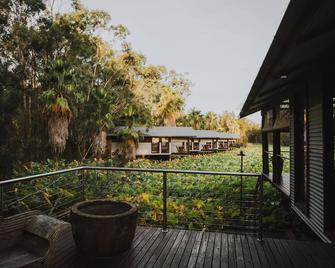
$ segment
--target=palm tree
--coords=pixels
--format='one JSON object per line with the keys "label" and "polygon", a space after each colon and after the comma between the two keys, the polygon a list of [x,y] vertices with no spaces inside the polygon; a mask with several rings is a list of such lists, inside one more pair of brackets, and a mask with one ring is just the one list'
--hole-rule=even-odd
{"label": "palm tree", "polygon": [[45,82],[48,88],[42,95],[46,103],[46,110],[48,117],[48,128],[49,140],[52,146],[54,152],[58,157],[65,149],[67,140],[69,136],[69,126],[72,116],[72,112],[66,96],[73,90],[73,81],[74,77],[71,70],[70,66],[62,60],[57,60],[52,62],[46,72]]}
{"label": "palm tree", "polygon": [[182,96],[177,92],[170,88],[170,87],[165,86],[164,85],[162,94],[160,96],[159,102],[157,106],[156,113],[157,117],[162,119],[163,121],[164,126],[173,127],[171,126],[176,126],[176,121],[180,115],[184,105],[184,100]]}
{"label": "palm tree", "polygon": [[216,130],[218,127],[218,119],[217,115],[213,112],[208,112],[205,116],[205,129],[210,130]]}
{"label": "palm tree", "polygon": [[195,129],[202,129],[204,125],[204,118],[201,112],[202,111],[196,110],[194,107],[187,116],[187,125],[193,127]]}

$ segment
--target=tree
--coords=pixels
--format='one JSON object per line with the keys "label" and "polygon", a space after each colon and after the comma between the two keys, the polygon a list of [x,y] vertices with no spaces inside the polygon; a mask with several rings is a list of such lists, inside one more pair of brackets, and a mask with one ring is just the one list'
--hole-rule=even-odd
{"label": "tree", "polygon": [[205,122],[204,121],[205,127],[204,125],[205,129],[210,130],[217,130],[218,126],[218,120],[217,115],[213,112],[208,112],[205,116],[204,120]]}
{"label": "tree", "polygon": [[193,127],[195,129],[203,129],[204,125],[204,118],[200,110],[196,110],[195,108],[192,108],[190,112],[184,118],[184,125],[187,126]]}

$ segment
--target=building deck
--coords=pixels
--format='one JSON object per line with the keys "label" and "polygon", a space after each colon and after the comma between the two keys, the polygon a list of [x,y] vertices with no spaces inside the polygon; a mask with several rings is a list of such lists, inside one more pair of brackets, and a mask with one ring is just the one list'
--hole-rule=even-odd
{"label": "building deck", "polygon": [[288,173],[283,173],[282,176],[281,181],[278,183],[273,182],[273,174],[271,173],[267,174],[264,174],[268,180],[270,180],[276,188],[282,192],[287,196],[290,196],[290,174]]}
{"label": "building deck", "polygon": [[287,267],[335,267],[335,249],[333,245],[316,242],[311,242],[266,238],[261,242],[257,241],[257,237],[252,236],[212,232],[207,232],[173,229],[169,229],[167,233],[163,233],[161,228],[145,227],[138,227],[136,233],[133,244],[131,249],[120,255],[104,261],[89,261],[84,258],[80,258],[76,266],[81,267],[182,267]]}

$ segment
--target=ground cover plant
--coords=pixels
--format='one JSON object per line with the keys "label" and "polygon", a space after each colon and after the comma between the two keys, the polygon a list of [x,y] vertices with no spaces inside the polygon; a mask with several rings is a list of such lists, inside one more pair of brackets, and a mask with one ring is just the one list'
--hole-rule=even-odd
{"label": "ground cover plant", "polygon": [[[49,214],[58,214],[69,208],[73,203],[82,199],[82,193],[85,193],[85,198],[110,198],[129,201],[138,204],[140,213],[140,224],[160,225],[162,221],[162,174],[146,172],[108,172],[101,170],[87,170],[83,172],[72,172],[22,183],[17,183],[4,189],[5,202],[4,206],[8,214],[14,213],[28,209],[40,209]],[[224,176],[181,174],[169,174],[167,178],[168,198],[167,208],[169,225],[175,227],[218,230],[228,228],[251,228],[257,225],[258,202],[257,197],[257,178],[243,177],[242,200],[241,202],[241,178],[237,176]],[[140,159],[129,162],[124,166],[147,169],[151,168],[191,170],[202,170],[240,172],[240,163],[239,150],[205,155],[188,156],[168,161],[156,161],[145,159]],[[42,163],[31,163],[16,171],[16,176],[41,173],[83,165],[110,166],[117,166],[116,160],[96,161],[82,163],[75,161],[70,163],[49,160]],[[280,195],[268,182],[264,184],[265,215],[265,224],[273,229],[275,224],[284,224],[276,222],[272,215],[273,210],[279,205]],[[261,146],[252,144],[243,150],[246,155],[244,159],[244,172],[261,173]]]}

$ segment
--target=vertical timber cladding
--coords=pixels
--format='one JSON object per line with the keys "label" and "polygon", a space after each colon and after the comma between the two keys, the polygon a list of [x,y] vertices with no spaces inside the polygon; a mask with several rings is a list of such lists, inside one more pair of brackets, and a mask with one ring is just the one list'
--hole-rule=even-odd
{"label": "vertical timber cladding", "polygon": [[309,100],[308,115],[309,121],[308,125],[309,145],[309,209],[309,213],[311,222],[322,231],[324,230],[324,178],[323,157],[324,153],[323,140],[323,107],[322,103],[323,95],[323,80],[319,77],[315,77],[315,79],[311,80],[308,86]]}
{"label": "vertical timber cladding", "polygon": [[303,128],[301,122],[297,122],[298,105],[302,105],[302,100],[304,96],[304,90],[300,90],[293,98],[292,102],[294,107],[291,110],[290,122],[291,140],[291,203],[295,210],[299,210],[307,224],[315,231],[320,234],[324,234],[324,174],[323,157],[324,153],[323,126],[323,107],[322,103],[323,97],[323,82],[320,76],[315,75],[312,79],[299,86],[307,91],[308,99],[307,115],[308,121],[308,140],[308,165],[307,194],[306,198],[307,210],[303,211],[296,203],[301,195],[301,190],[296,187],[302,187],[304,172],[303,174],[304,160],[299,149],[303,144]]}

